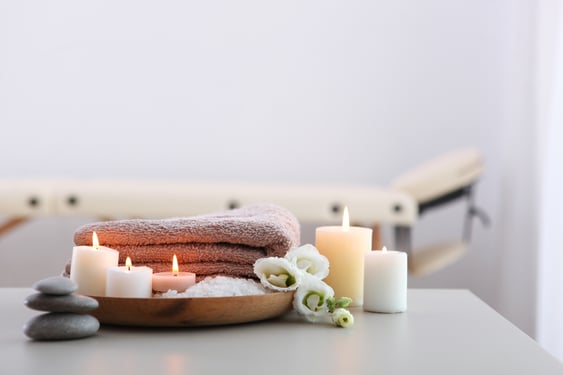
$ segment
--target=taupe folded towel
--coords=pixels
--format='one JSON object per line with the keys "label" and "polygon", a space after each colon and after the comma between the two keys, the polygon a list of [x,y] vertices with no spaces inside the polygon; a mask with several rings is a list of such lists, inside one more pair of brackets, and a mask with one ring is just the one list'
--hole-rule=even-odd
{"label": "taupe folded towel", "polygon": [[300,237],[299,223],[296,217],[285,208],[270,204],[249,206],[220,213],[191,217],[153,220],[135,219],[101,222],[84,225],[76,230],[74,237],[75,245],[91,245],[93,230],[97,233],[101,244],[119,251],[119,263],[123,264],[127,256],[131,257],[134,265],[145,265],[153,268],[154,272],[170,271],[173,254],[177,255],[181,271],[195,272],[199,278],[212,275],[224,275],[238,277],[255,277],[252,266],[257,259],[263,257],[278,256],[282,257],[291,248],[299,245]]}

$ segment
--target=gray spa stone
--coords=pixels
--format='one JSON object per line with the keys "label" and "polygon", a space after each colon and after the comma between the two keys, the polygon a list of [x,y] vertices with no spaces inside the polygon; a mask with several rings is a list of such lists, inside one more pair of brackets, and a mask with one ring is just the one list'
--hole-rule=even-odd
{"label": "gray spa stone", "polygon": [[97,300],[93,298],[74,294],[61,296],[37,293],[29,296],[24,300],[24,303],[28,308],[40,311],[59,312],[81,313],[97,309],[99,305]]}
{"label": "gray spa stone", "polygon": [[39,281],[34,284],[33,288],[40,292],[45,294],[56,295],[67,295],[75,292],[78,288],[77,284],[73,281],[68,278],[60,276],[53,276]]}
{"label": "gray spa stone", "polygon": [[24,334],[30,338],[36,340],[66,340],[83,338],[94,335],[98,330],[100,325],[97,319],[89,315],[84,314],[62,313],[53,312],[36,316],[28,321],[23,328]]}

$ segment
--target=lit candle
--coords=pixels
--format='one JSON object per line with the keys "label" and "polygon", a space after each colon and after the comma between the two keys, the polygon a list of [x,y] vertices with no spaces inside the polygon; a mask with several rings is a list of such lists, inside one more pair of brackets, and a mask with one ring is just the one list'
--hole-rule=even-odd
{"label": "lit candle", "polygon": [[74,246],[72,256],[70,274],[70,279],[77,283],[78,287],[77,293],[94,296],[104,296],[105,294],[107,269],[111,267],[117,266],[119,253],[118,251],[99,245],[97,234],[93,231],[92,238],[93,246]]}
{"label": "lit candle", "polygon": [[152,289],[157,292],[166,292],[169,290],[175,290],[179,292],[183,292],[196,283],[196,274],[189,272],[180,272],[176,255],[174,255],[173,258],[172,272],[165,272],[155,273],[152,278]]}
{"label": "lit candle", "polygon": [[320,253],[327,257],[330,263],[330,273],[324,281],[331,286],[334,290],[336,297],[348,297],[352,299],[352,306],[361,306],[363,302],[364,260],[365,254],[371,250],[372,233],[372,229],[360,227],[351,227],[349,223],[349,215],[347,206],[344,211],[342,226],[326,226],[316,228],[316,235],[315,244]]}
{"label": "lit candle", "polygon": [[108,268],[107,273],[106,296],[111,297],[142,298],[147,298],[152,296],[152,276],[153,270],[150,268],[145,266],[139,267],[133,267],[132,265],[131,258],[127,257],[125,266]]}
{"label": "lit candle", "polygon": [[404,312],[407,308],[407,253],[398,251],[388,251],[385,247],[380,251],[372,251],[365,255],[365,271],[364,294],[364,310],[373,312],[390,313]]}

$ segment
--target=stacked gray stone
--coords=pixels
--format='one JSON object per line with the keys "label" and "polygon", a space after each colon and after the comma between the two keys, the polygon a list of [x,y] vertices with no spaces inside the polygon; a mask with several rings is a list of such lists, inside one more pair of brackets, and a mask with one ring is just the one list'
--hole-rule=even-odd
{"label": "stacked gray stone", "polygon": [[98,308],[98,301],[90,297],[73,294],[77,289],[77,284],[65,277],[55,276],[38,281],[33,287],[39,292],[27,297],[24,302],[27,307],[34,310],[48,312],[31,318],[24,326],[23,331],[30,338],[36,340],[66,340],[82,338],[94,335],[98,330],[100,325],[97,319],[84,313]]}

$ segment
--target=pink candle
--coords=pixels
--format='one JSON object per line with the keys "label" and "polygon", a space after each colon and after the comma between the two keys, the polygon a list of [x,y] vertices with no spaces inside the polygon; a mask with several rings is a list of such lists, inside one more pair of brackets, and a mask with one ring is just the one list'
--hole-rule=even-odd
{"label": "pink candle", "polygon": [[189,272],[179,272],[179,269],[176,254],[173,257],[173,263],[172,272],[162,272],[153,274],[152,281],[152,289],[157,292],[166,292],[169,290],[175,290],[179,292],[183,292],[196,283],[196,274]]}

